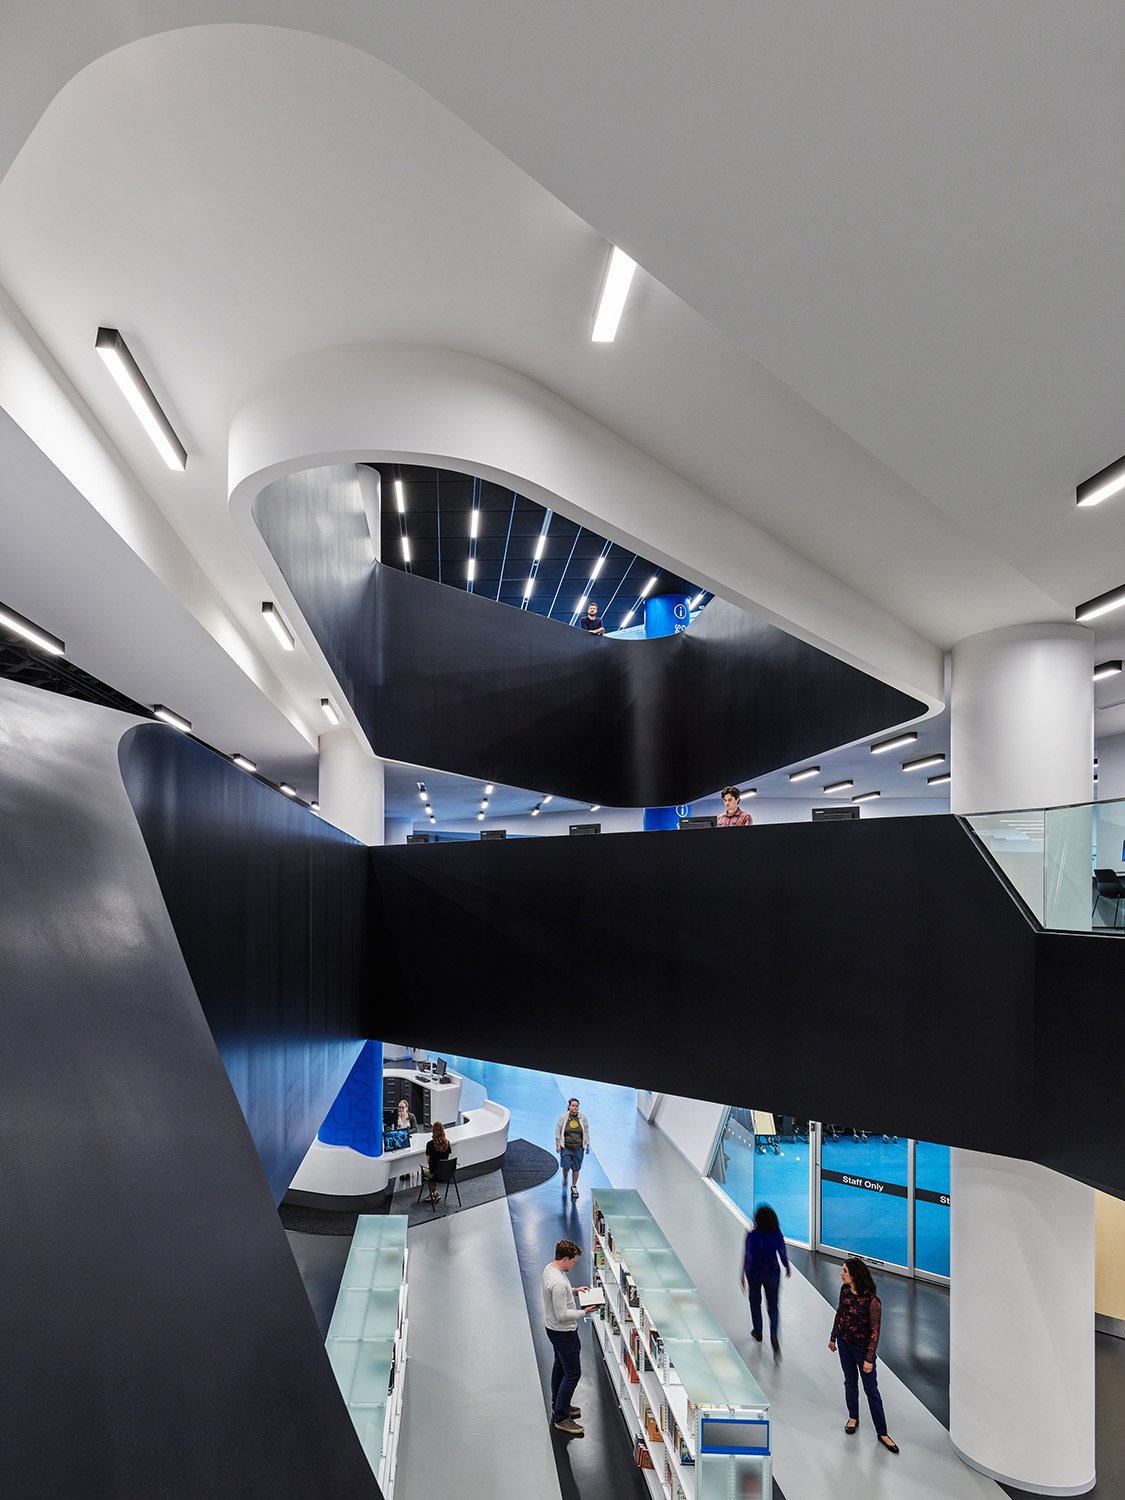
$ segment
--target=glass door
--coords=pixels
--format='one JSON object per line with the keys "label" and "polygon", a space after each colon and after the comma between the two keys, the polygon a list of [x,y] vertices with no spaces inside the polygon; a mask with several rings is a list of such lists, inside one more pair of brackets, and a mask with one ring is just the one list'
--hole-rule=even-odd
{"label": "glass door", "polygon": [[948,1280],[950,1272],[950,1147],[919,1141],[915,1145],[915,1275]]}
{"label": "glass door", "polygon": [[843,1255],[857,1255],[873,1263],[909,1273],[913,1258],[913,1219],[908,1210],[911,1193],[911,1153],[908,1139],[852,1125],[824,1124],[820,1131],[819,1172],[819,1248]]}

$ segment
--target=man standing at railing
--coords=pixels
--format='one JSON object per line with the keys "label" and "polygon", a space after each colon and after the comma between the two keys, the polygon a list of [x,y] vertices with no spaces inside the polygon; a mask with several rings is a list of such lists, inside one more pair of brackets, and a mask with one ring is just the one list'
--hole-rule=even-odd
{"label": "man standing at railing", "polygon": [[751,826],[753,821],[749,813],[740,810],[740,802],[741,792],[737,787],[729,786],[723,789],[721,793],[725,808],[725,812],[718,817],[717,824],[719,828]]}

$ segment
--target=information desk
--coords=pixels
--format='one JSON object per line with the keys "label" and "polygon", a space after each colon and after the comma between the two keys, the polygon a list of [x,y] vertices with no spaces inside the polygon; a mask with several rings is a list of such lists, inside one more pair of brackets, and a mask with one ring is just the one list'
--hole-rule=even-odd
{"label": "information desk", "polygon": [[[432,1132],[420,1130],[411,1136],[409,1147],[377,1157],[368,1157],[345,1146],[327,1145],[315,1139],[290,1186],[291,1193],[328,1197],[361,1197],[382,1192],[401,1175],[414,1173],[426,1162],[425,1149]],[[448,1126],[446,1132],[460,1172],[466,1168],[501,1161],[507,1148],[510,1112],[503,1106],[486,1099],[483,1105],[462,1115],[462,1123]]]}
{"label": "information desk", "polygon": [[396,1107],[401,1098],[407,1099],[420,1127],[428,1132],[436,1119],[446,1126],[457,1125],[460,1106],[462,1078],[450,1072],[446,1083],[440,1083],[429,1073],[422,1074],[411,1068],[385,1068],[383,1075],[383,1097],[384,1109]]}

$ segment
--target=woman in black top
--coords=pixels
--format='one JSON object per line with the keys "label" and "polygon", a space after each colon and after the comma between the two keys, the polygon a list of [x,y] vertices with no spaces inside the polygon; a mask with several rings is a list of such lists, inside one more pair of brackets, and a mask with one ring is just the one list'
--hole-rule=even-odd
{"label": "woman in black top", "polygon": [[837,1311],[828,1346],[831,1352],[838,1352],[843,1371],[848,1419],[844,1430],[847,1435],[855,1435],[859,1424],[858,1383],[861,1378],[878,1440],[889,1452],[897,1454],[900,1450],[889,1436],[875,1369],[876,1353],[881,1327],[881,1305],[869,1267],[859,1258],[848,1258],[841,1269],[842,1287]]}
{"label": "woman in black top", "polygon": [[432,1128],[432,1138],[426,1145],[427,1165],[422,1168],[424,1179],[432,1185],[429,1197],[431,1202],[438,1202],[439,1195],[433,1186],[433,1169],[436,1162],[448,1159],[451,1149],[444,1127],[440,1121],[435,1121]]}

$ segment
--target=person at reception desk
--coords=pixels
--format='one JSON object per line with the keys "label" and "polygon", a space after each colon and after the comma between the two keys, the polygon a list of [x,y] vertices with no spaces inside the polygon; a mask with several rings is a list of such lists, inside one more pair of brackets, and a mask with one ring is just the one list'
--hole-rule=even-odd
{"label": "person at reception desk", "polygon": [[580,1111],[579,1099],[573,1098],[568,1101],[568,1111],[556,1122],[556,1150],[559,1154],[562,1171],[563,1192],[566,1192],[568,1172],[572,1177],[571,1197],[576,1200],[579,1195],[578,1180],[585,1152],[589,1149],[589,1131],[587,1119]]}
{"label": "person at reception desk", "polygon": [[427,1165],[422,1168],[424,1179],[432,1185],[429,1196],[431,1202],[438,1202],[439,1195],[433,1186],[433,1170],[436,1162],[448,1159],[451,1149],[444,1127],[440,1121],[435,1121],[432,1128],[432,1138],[426,1145]]}
{"label": "person at reception desk", "polygon": [[409,1101],[405,1099],[399,1099],[394,1129],[407,1129],[412,1133],[418,1131],[418,1123],[416,1117],[409,1107]]}
{"label": "person at reception desk", "polygon": [[725,812],[718,817],[716,826],[720,828],[751,826],[753,820],[749,813],[742,811],[740,807],[741,790],[733,786],[728,786],[723,789],[721,794],[724,804]]}
{"label": "person at reception desk", "polygon": [[596,636],[605,636],[604,621],[599,617],[597,603],[590,603],[587,607],[587,613],[580,621],[580,628],[585,631]]}

